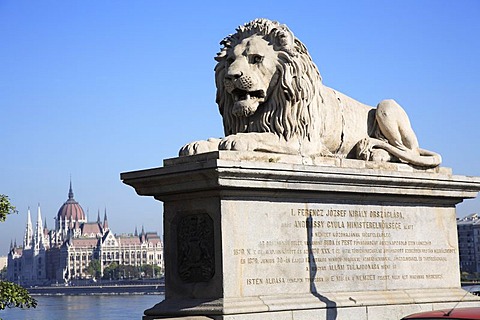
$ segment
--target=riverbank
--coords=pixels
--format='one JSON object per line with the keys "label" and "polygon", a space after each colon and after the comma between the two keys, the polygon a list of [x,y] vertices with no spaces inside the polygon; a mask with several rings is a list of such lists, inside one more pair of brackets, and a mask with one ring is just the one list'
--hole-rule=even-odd
{"label": "riverbank", "polygon": [[130,295],[134,294],[141,295],[163,295],[165,292],[164,284],[137,284],[133,285],[121,284],[104,284],[100,285],[76,286],[56,286],[34,287],[26,288],[32,296],[39,295]]}

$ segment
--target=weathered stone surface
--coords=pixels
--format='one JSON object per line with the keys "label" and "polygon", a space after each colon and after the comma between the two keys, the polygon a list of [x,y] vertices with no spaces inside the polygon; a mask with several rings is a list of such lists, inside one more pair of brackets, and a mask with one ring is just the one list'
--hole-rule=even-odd
{"label": "weathered stone surface", "polygon": [[322,84],[322,79],[306,48],[285,25],[265,19],[257,19],[237,28],[236,33],[225,38],[221,43],[223,47],[216,58],[215,77],[217,89],[217,101],[223,120],[225,138],[193,142],[184,146],[180,151],[180,155],[192,155],[217,150],[256,151],[307,156],[311,157],[326,156],[337,158],[354,158],[381,162],[401,160],[410,164],[425,167],[437,167],[441,161],[440,155],[420,148],[406,112],[393,100],[383,100],[374,109]]}
{"label": "weathered stone surface", "polygon": [[[165,160],[164,167],[122,174],[123,182],[133,186],[140,195],[152,196],[164,202],[165,253],[166,267],[166,300],[146,312],[146,319],[156,319],[160,316],[206,315],[220,319],[250,319],[260,312],[267,319],[290,317],[297,319],[342,319],[358,312],[358,319],[380,319],[389,312],[399,316],[426,308],[462,299],[464,291],[460,289],[455,212],[455,205],[464,199],[475,197],[480,187],[480,179],[454,175],[446,168],[418,170],[404,164],[392,164],[397,168],[379,166],[361,167],[360,160],[316,159],[319,164],[304,164],[302,156],[284,155],[274,158],[268,153],[223,151]],[[476,301],[476,297],[469,295],[463,300]],[[409,170],[398,170],[404,166]]]}
{"label": "weathered stone surface", "polygon": [[401,318],[404,314],[453,305],[462,299],[463,305],[478,304],[478,297],[465,294],[460,285],[455,205],[465,199],[475,197],[480,189],[480,179],[453,175],[451,170],[439,167],[441,156],[433,152],[421,149],[406,113],[394,100],[382,100],[375,109],[323,85],[321,77],[306,48],[285,25],[265,19],[258,19],[240,27],[223,41],[216,68],[217,101],[223,122],[226,138],[192,142],[179,150],[182,157],[163,161],[165,167],[121,174],[124,183],[133,186],[139,195],[152,196],[164,203],[164,230],[166,273],[166,300],[145,311],[145,320],[181,317],[185,319],[326,319],[354,319],[379,320]]}

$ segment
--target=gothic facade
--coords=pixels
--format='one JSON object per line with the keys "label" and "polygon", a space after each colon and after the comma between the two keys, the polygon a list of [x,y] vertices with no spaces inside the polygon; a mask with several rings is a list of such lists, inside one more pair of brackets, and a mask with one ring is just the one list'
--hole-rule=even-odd
{"label": "gothic facade", "polygon": [[79,203],[75,201],[71,183],[67,200],[60,208],[55,219],[55,229],[49,230],[42,222],[40,206],[38,208],[36,225],[33,227],[30,211],[28,208],[26,227],[22,247],[12,243],[8,256],[7,273],[8,280],[25,285],[44,285],[54,283],[65,283],[75,279],[88,279],[92,277],[86,270],[93,259],[99,261],[102,275],[104,269],[113,263],[132,266],[153,265],[158,266],[163,270],[164,266],[163,253],[163,242],[156,232],[145,232],[143,226],[141,232],[128,235],[115,235],[109,228],[106,210],[102,221],[99,213],[96,222],[88,222],[85,214]]}

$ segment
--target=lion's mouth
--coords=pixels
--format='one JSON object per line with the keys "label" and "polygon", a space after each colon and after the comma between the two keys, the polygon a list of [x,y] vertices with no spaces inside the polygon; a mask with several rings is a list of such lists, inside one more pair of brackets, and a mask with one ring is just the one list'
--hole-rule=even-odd
{"label": "lion's mouth", "polygon": [[237,88],[232,91],[232,95],[234,99],[234,104],[232,112],[236,117],[241,116],[246,117],[252,115],[257,109],[260,103],[264,102],[265,96],[265,91],[263,90],[248,91],[242,90]]}
{"label": "lion's mouth", "polygon": [[264,90],[248,91],[242,90],[237,88],[232,91],[232,94],[234,98],[235,102],[243,100],[256,99],[261,99],[265,98],[265,94]]}

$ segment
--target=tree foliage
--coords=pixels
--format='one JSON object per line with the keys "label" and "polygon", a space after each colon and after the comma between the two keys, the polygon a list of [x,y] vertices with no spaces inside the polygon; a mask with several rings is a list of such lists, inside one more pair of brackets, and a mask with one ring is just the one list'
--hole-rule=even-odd
{"label": "tree foliage", "polygon": [[98,259],[95,259],[91,260],[86,270],[86,272],[94,278],[99,279],[101,276],[101,264],[99,260]]}
{"label": "tree foliage", "polygon": [[4,222],[6,219],[7,215],[13,213],[17,213],[17,212],[16,208],[12,205],[11,204],[9,199],[8,196],[1,194],[0,195],[0,222]]}
{"label": "tree foliage", "polygon": [[[28,308],[33,307],[34,309],[37,305],[37,301],[33,298],[30,295],[26,289],[16,284],[6,281],[0,281],[0,310],[3,310],[8,307],[9,308],[19,307],[20,308]],[[4,222],[8,214],[17,213],[16,208],[11,204],[9,199],[7,195],[0,194],[0,222]]]}
{"label": "tree foliage", "polygon": [[161,273],[162,275],[162,270],[159,266],[150,264],[146,264],[141,266],[141,269],[143,273],[143,276],[147,278],[153,278],[160,277]]}
{"label": "tree foliage", "polygon": [[0,281],[0,310],[3,310],[8,307],[9,308],[19,307],[20,308],[28,308],[33,307],[34,309],[37,305],[37,301],[31,297],[28,291],[24,288],[18,285],[11,282],[5,281]]}
{"label": "tree foliage", "polygon": [[103,274],[103,279],[108,280],[130,279],[149,278],[157,278],[162,275],[162,271],[160,267],[155,265],[147,264],[139,266],[126,265],[118,264],[114,262],[105,268]]}

